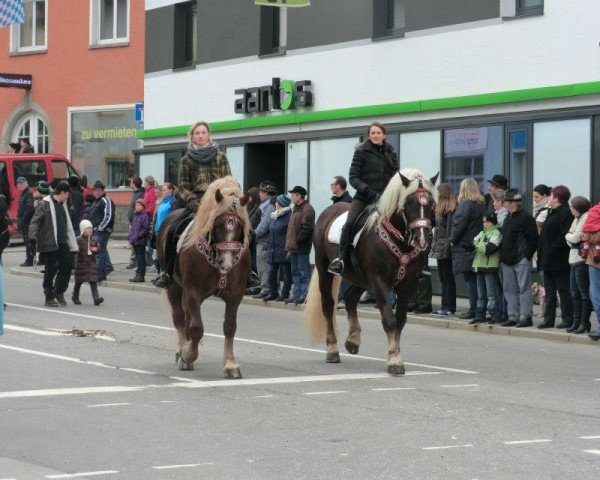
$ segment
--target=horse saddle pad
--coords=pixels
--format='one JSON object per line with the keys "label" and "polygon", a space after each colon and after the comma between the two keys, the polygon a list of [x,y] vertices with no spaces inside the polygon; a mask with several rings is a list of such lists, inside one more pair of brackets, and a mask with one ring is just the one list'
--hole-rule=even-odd
{"label": "horse saddle pad", "polygon": [[186,227],[177,241],[176,251],[178,254],[181,248],[190,229],[195,222],[194,218]]}
{"label": "horse saddle pad", "polygon": [[[346,222],[348,214],[348,212],[344,212],[333,221],[330,227],[327,237],[328,241],[334,244],[339,244],[340,242],[341,232],[342,228]],[[364,223],[356,233],[352,242],[354,247],[356,247],[361,235],[364,228]]]}

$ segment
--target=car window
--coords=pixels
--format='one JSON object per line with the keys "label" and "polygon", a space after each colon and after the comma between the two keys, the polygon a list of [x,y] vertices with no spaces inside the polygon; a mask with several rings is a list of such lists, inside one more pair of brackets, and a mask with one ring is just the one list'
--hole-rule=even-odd
{"label": "car window", "polygon": [[27,160],[23,161],[13,161],[13,171],[15,184],[18,177],[24,176],[28,181],[28,185],[34,185],[39,181],[47,181],[47,175],[45,163],[43,160]]}
{"label": "car window", "polygon": [[6,198],[10,198],[10,189],[9,187],[7,167],[5,162],[0,162],[0,194],[4,195]]}
{"label": "car window", "polygon": [[52,160],[51,165],[54,180],[67,180],[71,176],[76,174],[70,165],[66,162],[58,160]]}

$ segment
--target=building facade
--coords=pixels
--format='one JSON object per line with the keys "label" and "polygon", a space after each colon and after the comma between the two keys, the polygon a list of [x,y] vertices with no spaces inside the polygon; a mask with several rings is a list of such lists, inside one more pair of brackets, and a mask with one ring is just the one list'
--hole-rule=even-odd
{"label": "building facade", "polygon": [[456,186],[466,177],[475,177],[487,192],[487,179],[500,172],[529,199],[536,184],[565,184],[576,194],[600,201],[600,52],[597,33],[600,29],[600,3],[586,0],[373,0],[312,0],[310,7],[282,9],[256,6],[251,2],[148,0],[146,6],[145,130],[140,133],[144,147],[137,151],[140,173],[151,173],[160,179],[176,181],[177,163],[186,147],[188,126],[201,119],[212,124],[214,137],[226,151],[235,176],[248,188],[269,177],[283,191],[294,185],[306,185],[317,214],[330,203],[329,181],[333,175],[347,175],[355,145],[363,139],[369,122],[379,121],[387,125],[389,141],[398,149],[401,167],[417,167],[429,176],[441,172],[441,180]]}
{"label": "building facade", "polygon": [[26,19],[24,23],[0,29],[0,76],[19,77],[31,75],[30,88],[4,88],[0,82],[0,151],[7,152],[9,142],[14,142],[20,137],[29,137],[37,153],[60,153],[70,158],[78,169],[87,176],[90,182],[100,180],[113,190],[128,184],[126,179],[134,173],[134,151],[138,146],[136,135],[139,124],[135,119],[135,104],[143,102],[144,62],[144,0],[25,0]]}

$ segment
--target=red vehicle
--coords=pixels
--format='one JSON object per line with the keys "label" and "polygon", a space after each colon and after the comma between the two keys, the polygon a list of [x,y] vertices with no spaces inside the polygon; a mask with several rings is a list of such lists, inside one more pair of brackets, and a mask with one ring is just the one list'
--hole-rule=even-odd
{"label": "red vehicle", "polygon": [[18,234],[16,222],[20,193],[16,185],[17,178],[21,176],[27,178],[29,186],[35,191],[35,184],[41,180],[51,182],[56,179],[65,180],[72,175],[76,175],[81,179],[81,183],[84,188],[84,194],[93,193],[92,189],[88,186],[86,177],[81,175],[69,160],[60,154],[9,154],[0,156],[0,185],[2,190],[6,190],[5,185],[8,185],[8,191],[3,191],[3,195],[9,193],[12,200],[8,216],[14,221],[10,227],[11,237]]}

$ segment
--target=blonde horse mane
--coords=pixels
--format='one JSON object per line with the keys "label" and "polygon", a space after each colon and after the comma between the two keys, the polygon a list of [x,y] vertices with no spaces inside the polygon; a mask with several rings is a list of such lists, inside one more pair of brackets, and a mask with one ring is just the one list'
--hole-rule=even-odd
{"label": "blonde horse mane", "polygon": [[[407,198],[412,194],[416,192],[419,187],[419,181],[421,181],[422,185],[432,196],[435,201],[437,201],[437,189],[429,179],[420,170],[412,168],[405,168],[391,178],[377,205],[377,211],[371,215],[366,225],[367,230],[373,229],[379,217],[389,219],[404,208]],[[410,183],[407,188],[404,186],[400,174],[409,179]]]}
{"label": "blonde horse mane", "polygon": [[[218,216],[233,208],[237,216],[243,224],[244,244],[247,246],[249,239],[250,224],[247,209],[240,204],[239,198],[243,195],[239,183],[231,176],[226,176],[211,183],[203,196],[198,208],[193,225],[187,235],[182,248],[186,248],[191,245],[195,245],[199,238],[205,237],[210,241],[210,233]],[[223,197],[223,199],[220,203],[216,201],[215,194],[218,189]]]}

